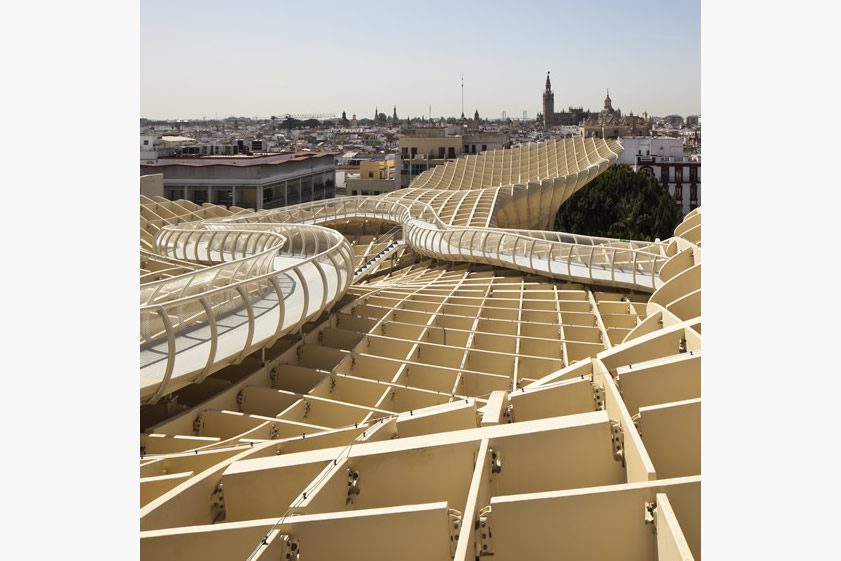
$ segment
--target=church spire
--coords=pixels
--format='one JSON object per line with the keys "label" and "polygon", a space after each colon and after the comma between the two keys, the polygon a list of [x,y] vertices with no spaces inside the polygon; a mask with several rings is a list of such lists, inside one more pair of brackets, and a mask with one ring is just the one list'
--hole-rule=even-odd
{"label": "church spire", "polygon": [[551,89],[550,72],[547,71],[547,75],[545,85],[545,89],[542,95],[543,121],[544,127],[547,131],[551,126],[555,124],[554,101],[554,95]]}
{"label": "church spire", "polygon": [[612,112],[613,110],[612,105],[612,101],[609,95],[609,89],[608,87],[606,97],[604,101],[604,110]]}

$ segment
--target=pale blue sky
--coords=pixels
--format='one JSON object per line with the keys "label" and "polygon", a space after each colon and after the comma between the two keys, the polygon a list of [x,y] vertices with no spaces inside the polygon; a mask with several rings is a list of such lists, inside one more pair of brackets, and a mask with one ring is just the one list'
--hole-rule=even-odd
{"label": "pale blue sky", "polygon": [[571,104],[600,111],[607,87],[617,109],[659,115],[700,113],[700,0],[587,1],[381,2],[366,0],[301,2],[243,0],[238,2],[141,0],[140,7],[140,115],[149,118],[194,118],[237,115],[266,117],[286,113],[333,113],[372,117],[375,106],[389,114],[396,104],[399,117],[426,115],[431,104],[433,117],[461,113],[460,75],[464,74],[464,111],[471,116],[476,108],[485,117],[520,116],[525,109],[532,119],[541,108],[541,96],[546,71],[551,69],[556,111]]}

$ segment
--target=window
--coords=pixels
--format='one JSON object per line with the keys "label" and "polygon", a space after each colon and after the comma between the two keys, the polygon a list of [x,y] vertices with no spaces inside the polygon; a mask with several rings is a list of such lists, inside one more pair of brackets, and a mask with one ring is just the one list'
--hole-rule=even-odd
{"label": "window", "polygon": [[353,196],[357,196],[358,194],[357,190],[353,190],[352,193]]}
{"label": "window", "polygon": [[449,147],[448,150],[448,158],[455,158],[455,148],[453,147]]}
{"label": "window", "polygon": [[482,150],[483,152],[487,150],[487,145],[483,144],[481,148],[481,152]]}
{"label": "window", "polygon": [[368,176],[369,178],[373,178],[374,175],[373,172],[369,171],[368,174]]}
{"label": "window", "polygon": [[401,149],[401,156],[403,159],[407,159],[408,155],[408,149],[404,147],[402,148]]}
{"label": "window", "polygon": [[144,146],[148,146],[149,142],[148,140],[144,140],[143,142]]}
{"label": "window", "polygon": [[439,147],[438,152],[438,158],[440,159],[444,159],[446,154],[446,148],[444,147]]}

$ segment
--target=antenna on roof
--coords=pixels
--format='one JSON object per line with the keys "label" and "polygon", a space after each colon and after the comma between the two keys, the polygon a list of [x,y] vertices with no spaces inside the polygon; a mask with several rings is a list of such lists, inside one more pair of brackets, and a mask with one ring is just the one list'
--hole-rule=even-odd
{"label": "antenna on roof", "polygon": [[461,112],[462,118],[464,115],[464,91],[463,74],[462,72],[461,79]]}

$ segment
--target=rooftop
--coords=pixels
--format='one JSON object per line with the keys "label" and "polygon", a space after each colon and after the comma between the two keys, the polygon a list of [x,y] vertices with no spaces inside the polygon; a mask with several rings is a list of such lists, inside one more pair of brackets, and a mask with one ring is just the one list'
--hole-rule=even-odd
{"label": "rooftop", "polygon": [[144,166],[159,167],[174,165],[199,167],[220,165],[235,166],[276,165],[293,162],[297,162],[324,157],[334,157],[338,152],[321,151],[319,152],[272,153],[258,153],[229,155],[183,156],[159,158],[156,163],[144,164]]}

